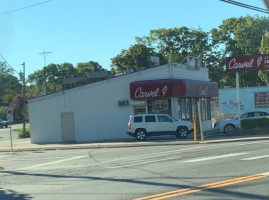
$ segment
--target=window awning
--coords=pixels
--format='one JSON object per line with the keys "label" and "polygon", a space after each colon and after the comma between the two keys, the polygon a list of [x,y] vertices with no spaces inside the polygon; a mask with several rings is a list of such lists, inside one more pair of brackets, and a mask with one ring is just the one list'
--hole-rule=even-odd
{"label": "window awning", "polygon": [[131,99],[135,100],[163,98],[176,97],[218,97],[218,84],[215,82],[199,81],[195,80],[175,79],[163,79],[161,80],[157,80],[139,81],[130,83],[130,95]]}

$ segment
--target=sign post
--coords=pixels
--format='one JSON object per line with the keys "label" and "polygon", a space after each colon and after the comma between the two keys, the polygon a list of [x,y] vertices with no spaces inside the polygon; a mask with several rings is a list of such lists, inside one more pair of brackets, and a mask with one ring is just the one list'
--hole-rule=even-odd
{"label": "sign post", "polygon": [[196,132],[197,134],[196,125],[196,115],[194,111],[193,114],[193,120],[194,134],[194,143],[197,143],[197,135]]}
{"label": "sign post", "polygon": [[199,120],[200,128],[201,142],[204,142],[203,130],[202,126],[201,111],[200,106],[200,102],[199,99],[197,103],[198,105],[198,112]]}
{"label": "sign post", "polygon": [[237,106],[238,117],[239,123],[239,129],[241,129],[241,123],[240,119],[241,121],[240,111],[241,107],[240,102],[240,98],[239,83],[239,72],[236,72],[236,84],[237,98],[237,103],[238,101]]}
{"label": "sign post", "polygon": [[240,114],[241,107],[240,103],[241,103],[240,99],[239,80],[239,72],[242,71],[264,70],[268,70],[269,68],[269,54],[260,54],[258,55],[253,55],[234,57],[227,57],[226,60],[226,72],[236,72],[236,81],[237,101],[237,108],[239,124],[239,129],[241,129]]}
{"label": "sign post", "polygon": [[11,150],[13,150],[12,134],[11,127],[11,123],[13,123],[13,108],[11,107],[7,107],[6,109],[6,113],[7,119],[10,124],[9,126],[10,128],[10,136]]}

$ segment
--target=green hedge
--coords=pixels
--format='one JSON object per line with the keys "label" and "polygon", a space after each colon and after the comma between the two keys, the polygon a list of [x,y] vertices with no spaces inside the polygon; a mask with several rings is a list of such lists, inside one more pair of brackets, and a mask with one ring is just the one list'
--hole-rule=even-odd
{"label": "green hedge", "polygon": [[265,117],[263,118],[249,119],[245,119],[241,120],[241,127],[242,129],[246,129],[263,128],[269,128],[269,117]]}

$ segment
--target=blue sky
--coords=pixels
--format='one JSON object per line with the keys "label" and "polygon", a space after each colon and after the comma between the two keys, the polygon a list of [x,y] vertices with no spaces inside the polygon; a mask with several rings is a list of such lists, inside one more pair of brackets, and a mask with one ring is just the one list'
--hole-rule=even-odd
{"label": "blue sky", "polygon": [[[135,37],[149,36],[150,30],[162,28],[171,28],[185,26],[189,28],[200,28],[205,31],[218,27],[226,19],[232,17],[237,17],[249,15],[267,15],[260,12],[254,11],[236,6],[216,0],[52,0],[42,4],[25,9],[19,11],[1,15],[3,13],[47,1],[45,0],[0,0],[0,53],[14,69],[18,72],[22,70],[21,63],[26,62],[26,76],[44,67],[44,57],[38,53],[45,51],[52,52],[46,56],[46,64],[54,63],[59,64],[66,62],[72,63],[75,67],[78,62],[96,61],[106,69],[110,69],[111,58],[115,57],[123,49],[128,49],[131,45],[135,44]],[[262,0],[238,0],[238,1],[262,8],[265,8]]]}

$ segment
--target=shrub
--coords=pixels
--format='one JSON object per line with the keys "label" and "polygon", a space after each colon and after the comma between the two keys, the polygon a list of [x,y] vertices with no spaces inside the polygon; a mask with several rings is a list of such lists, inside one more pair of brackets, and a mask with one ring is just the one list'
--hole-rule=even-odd
{"label": "shrub", "polygon": [[30,128],[28,127],[25,128],[25,133],[23,133],[23,128],[16,129],[14,130],[18,132],[18,137],[21,138],[30,138]]}
{"label": "shrub", "polygon": [[259,129],[265,128],[269,128],[269,117],[265,117],[263,118],[247,119],[245,119],[241,120],[241,128],[244,129],[248,129],[261,128]]}

